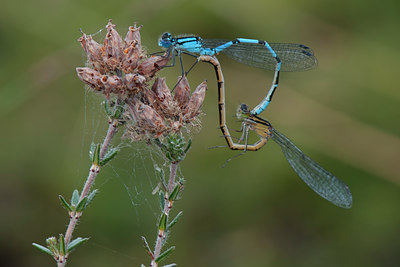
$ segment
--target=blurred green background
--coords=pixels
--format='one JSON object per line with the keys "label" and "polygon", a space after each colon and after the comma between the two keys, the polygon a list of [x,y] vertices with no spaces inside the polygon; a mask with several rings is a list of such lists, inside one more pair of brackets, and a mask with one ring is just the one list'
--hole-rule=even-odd
{"label": "blurred green background", "polygon": [[[272,42],[299,42],[312,47],[319,61],[318,69],[300,73],[282,73],[279,87],[269,108],[262,115],[314,159],[343,180],[352,190],[354,202],[352,210],[344,210],[332,205],[312,192],[291,169],[277,145],[271,143],[258,152],[249,152],[221,168],[225,160],[238,153],[225,149],[207,149],[225,143],[218,128],[217,95],[214,71],[209,65],[202,63],[188,77],[193,88],[204,79],[208,80],[209,88],[204,106],[203,129],[194,138],[193,147],[180,168],[186,180],[183,199],[177,202],[174,211],[183,210],[184,216],[174,229],[167,244],[176,246],[176,250],[168,260],[183,266],[394,266],[400,264],[400,161],[400,92],[399,88],[400,60],[400,2],[396,0],[370,1],[294,1],[178,1],[81,1],[43,0],[35,1],[5,0],[0,11],[1,140],[1,167],[0,266],[54,266],[54,260],[32,247],[31,242],[44,243],[46,237],[65,232],[68,219],[58,200],[59,193],[69,198],[74,188],[81,189],[90,164],[87,152],[92,141],[99,142],[105,133],[106,125],[99,97],[86,91],[74,68],[85,65],[85,57],[77,40],[80,35],[79,27],[89,34],[97,32],[112,18],[122,36],[134,22],[142,25],[142,40],[149,52],[159,51],[157,40],[162,32],[169,31],[174,34],[191,33],[207,38],[232,39],[236,37],[263,39]],[[90,241],[70,255],[69,266],[137,266],[150,263],[139,236],[145,235],[152,245],[156,236],[158,199],[150,194],[155,182],[153,163],[158,159],[155,152],[149,152],[145,144],[134,144],[125,147],[112,164],[102,170],[95,185],[101,192],[84,215],[74,236],[91,237]],[[228,118],[233,115],[237,105],[243,101],[253,107],[264,96],[273,74],[245,66],[220,56],[226,81]],[[180,68],[160,72],[173,86]],[[240,125],[231,117],[229,127],[238,129]],[[186,67],[194,59],[187,58]],[[104,31],[96,37],[104,37]]]}

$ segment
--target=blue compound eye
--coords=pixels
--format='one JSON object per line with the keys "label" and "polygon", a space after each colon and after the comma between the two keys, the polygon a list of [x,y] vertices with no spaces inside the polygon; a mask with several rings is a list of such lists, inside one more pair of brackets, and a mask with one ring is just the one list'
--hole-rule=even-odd
{"label": "blue compound eye", "polygon": [[172,45],[171,40],[172,42],[172,37],[170,33],[166,32],[164,33],[163,33],[159,40],[159,46],[166,48],[168,48]]}
{"label": "blue compound eye", "polygon": [[163,41],[167,41],[171,40],[171,36],[172,37],[170,33],[166,32],[164,33],[163,34],[161,38]]}

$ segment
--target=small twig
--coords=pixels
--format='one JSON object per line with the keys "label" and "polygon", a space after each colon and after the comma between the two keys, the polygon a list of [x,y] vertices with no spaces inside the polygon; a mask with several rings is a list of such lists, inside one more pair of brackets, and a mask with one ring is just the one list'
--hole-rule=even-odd
{"label": "small twig", "polygon": [[[105,154],[112,139],[112,138],[117,131],[118,122],[117,118],[109,121],[109,126],[106,137],[104,139],[103,143],[101,147],[100,155],[100,159],[103,159]],[[96,166],[92,165],[90,169],[89,175],[82,190],[82,192],[80,196],[80,200],[81,200],[86,196],[88,195],[97,175],[100,169],[100,166]],[[67,240],[67,235],[66,237],[66,242]]]}
{"label": "small twig", "polygon": [[[168,185],[168,190],[169,192],[164,193],[164,208],[162,216],[165,215],[167,219],[168,218],[170,210],[171,210],[173,205],[173,201],[169,201],[168,197],[170,193],[171,195],[175,182],[176,175],[179,162],[172,162],[170,166],[170,173]],[[166,236],[165,229],[159,229],[156,242],[155,249],[153,255],[154,255],[151,261],[150,266],[151,267],[157,267],[159,263],[155,261],[160,255],[163,244],[163,242]]]}
{"label": "small twig", "polygon": [[[100,159],[102,159],[107,151],[113,137],[117,131],[118,123],[118,119],[110,119],[109,123],[109,127],[105,138],[101,147],[100,155]],[[80,196],[80,200],[88,196],[91,188],[100,170],[100,166],[93,163],[90,168],[88,177],[85,183]],[[66,247],[67,247],[72,237],[73,232],[80,217],[78,216],[72,216],[71,218],[65,234],[65,243]],[[58,264],[58,267],[64,267],[67,261],[66,260]],[[65,258],[67,260],[68,253]]]}

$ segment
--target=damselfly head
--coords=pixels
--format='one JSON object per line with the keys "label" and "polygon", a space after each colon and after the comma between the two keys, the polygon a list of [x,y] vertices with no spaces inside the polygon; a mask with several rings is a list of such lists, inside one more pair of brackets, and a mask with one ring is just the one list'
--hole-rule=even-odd
{"label": "damselfly head", "polygon": [[161,47],[168,48],[171,46],[171,42],[172,36],[170,33],[166,32],[165,33],[164,32],[160,38],[159,42],[159,46]]}
{"label": "damselfly head", "polygon": [[241,103],[237,109],[236,114],[236,115],[238,119],[242,119],[246,117],[247,117],[250,112],[247,104],[242,103],[242,105]]}

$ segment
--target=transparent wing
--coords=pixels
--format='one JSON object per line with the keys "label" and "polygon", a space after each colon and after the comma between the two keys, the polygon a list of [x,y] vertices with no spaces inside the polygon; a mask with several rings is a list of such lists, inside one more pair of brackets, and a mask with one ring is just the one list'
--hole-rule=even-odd
{"label": "transparent wing", "polygon": [[345,184],[332,174],[323,168],[321,166],[306,155],[294,144],[285,136],[274,129],[272,129],[272,134],[271,139],[279,144],[287,160],[294,170],[307,185],[318,194],[332,203],[343,208],[351,208],[352,204],[352,195],[350,190]]}
{"label": "transparent wing", "polygon": [[[311,48],[301,44],[283,43],[268,43],[281,60],[281,71],[291,72],[292,71],[304,71],[317,67],[317,61]],[[222,52],[233,59],[241,63],[260,68],[270,70],[275,70],[276,63],[270,52],[265,46],[260,44],[238,43],[231,46],[223,50]],[[202,41],[206,47],[214,48],[220,45],[229,42],[225,40],[207,39]]]}

